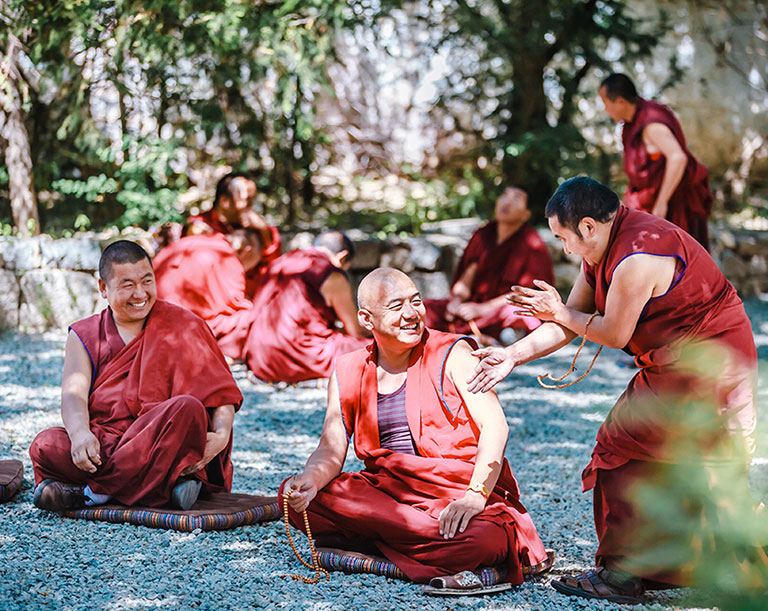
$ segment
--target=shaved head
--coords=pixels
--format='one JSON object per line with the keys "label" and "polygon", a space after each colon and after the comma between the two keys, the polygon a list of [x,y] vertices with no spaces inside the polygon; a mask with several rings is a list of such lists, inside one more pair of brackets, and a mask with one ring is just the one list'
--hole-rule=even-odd
{"label": "shaved head", "polygon": [[388,267],[382,267],[374,270],[364,277],[360,283],[358,289],[358,308],[370,310],[370,309],[385,302],[388,296],[394,288],[406,285],[411,285],[415,290],[415,286],[410,278],[403,272],[394,268]]}

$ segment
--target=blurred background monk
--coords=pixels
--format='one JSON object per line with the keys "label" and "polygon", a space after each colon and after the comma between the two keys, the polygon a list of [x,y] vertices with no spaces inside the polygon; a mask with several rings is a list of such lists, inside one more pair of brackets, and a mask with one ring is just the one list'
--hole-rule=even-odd
{"label": "blurred background monk", "polygon": [[[594,517],[599,544],[595,571],[551,582],[556,589],[566,594],[629,603],[641,602],[645,587],[690,585],[704,548],[719,537],[717,514],[726,505],[751,504],[746,475],[755,442],[757,356],[750,323],[739,297],[704,248],[686,232],[664,219],[620,205],[614,192],[592,179],[580,177],[563,182],[548,203],[545,212],[554,235],[562,241],[565,252],[582,256],[584,265],[565,305],[553,287],[537,281],[537,289],[514,287],[509,301],[525,314],[536,316],[546,323],[508,348],[487,348],[474,353],[483,358],[470,379],[471,392],[487,391],[519,365],[538,359],[568,344],[577,335],[632,354],[639,369],[599,430],[591,461],[582,474],[583,490],[594,489]],[[695,477],[672,479],[662,493],[668,519],[657,519],[638,495],[638,490],[682,473],[695,473]],[[721,571],[735,570],[748,553],[739,558],[724,555],[716,558]],[[728,480],[737,494],[725,499],[710,485]],[[695,541],[680,529],[681,515],[694,522]],[[750,552],[759,565],[765,566],[765,555],[755,545]],[[702,498],[718,509],[714,513],[703,508]],[[703,481],[704,490],[691,488],[696,477]]]}
{"label": "blurred background monk", "polygon": [[[245,346],[244,356],[249,368],[258,378],[270,382],[284,382],[293,383],[313,379],[330,377],[337,356],[356,349],[368,343],[365,332],[358,323],[349,279],[346,272],[354,255],[354,245],[346,235],[339,231],[327,231],[316,237],[312,248],[286,253],[271,263],[267,269],[264,282],[253,301],[251,324]],[[344,332],[337,329],[337,323],[343,327]]]}
{"label": "blurred background monk", "polygon": [[686,231],[708,249],[708,231],[707,220],[711,213],[713,199],[710,189],[707,168],[696,160],[688,149],[680,123],[672,111],[665,105],[639,97],[633,82],[625,74],[611,74],[600,85],[599,94],[611,119],[623,123],[622,138],[624,153],[624,168],[629,180],[624,197],[624,204],[633,209],[643,210],[670,221]]}
{"label": "blurred background monk", "polygon": [[[450,299],[425,300],[428,328],[464,334],[473,332],[468,322],[473,321],[482,334],[499,340],[504,329],[511,329],[522,336],[541,324],[536,318],[519,316],[506,302],[505,296],[513,285],[534,287],[533,280],[539,279],[554,285],[554,272],[548,249],[534,228],[527,222],[530,216],[527,204],[527,194],[519,188],[509,187],[498,198],[495,208],[495,220],[474,232],[456,268]],[[505,344],[514,340],[514,333],[510,339],[505,331]]]}
{"label": "blurred background monk", "polygon": [[250,322],[251,301],[246,297],[246,274],[259,264],[262,252],[260,234],[253,228],[240,228],[226,234],[216,233],[185,237],[161,250],[154,259],[153,264],[159,298],[188,309],[206,321],[213,332],[224,355],[233,360],[241,358]]}
{"label": "blurred background monk", "polygon": [[161,506],[171,502],[174,507],[188,510],[201,492],[230,491],[232,482],[231,448],[233,418],[243,399],[209,328],[201,319],[178,306],[156,299],[155,279],[150,258],[139,245],[122,239],[109,245],[102,254],[99,266],[99,288],[110,306],[99,313],[71,325],[66,344],[62,381],[62,418],[64,426],[45,430],[36,437],[30,449],[36,484],[33,504],[49,511],[61,511],[114,500],[125,505]]}
{"label": "blurred background monk", "polygon": [[[476,395],[467,392],[466,376],[479,360],[470,354],[476,345],[471,339],[426,329],[424,304],[413,282],[401,271],[381,267],[362,279],[358,294],[360,324],[373,334],[374,342],[367,347],[340,357],[328,388],[328,406],[319,446],[308,460],[303,472],[284,481],[279,493],[288,495],[292,525],[303,530],[302,510],[307,509],[311,531],[318,544],[386,556],[414,582],[431,582],[436,587],[473,590],[481,585],[477,576],[453,575],[487,566],[506,568],[506,581],[519,585],[530,568],[549,561],[531,518],[519,501],[519,488],[504,454],[508,433],[508,425],[495,393]],[[354,439],[355,453],[366,465],[360,473],[342,473],[350,437]]]}
{"label": "blurred background monk", "polygon": [[230,173],[219,180],[216,189],[214,204],[211,209],[198,215],[190,216],[184,229],[184,235],[195,235],[215,233],[227,234],[240,227],[256,229],[260,234],[262,249],[259,263],[247,272],[246,295],[251,299],[261,283],[266,266],[281,254],[281,238],[277,228],[268,224],[253,208],[253,201],[256,194],[256,182],[246,174]]}

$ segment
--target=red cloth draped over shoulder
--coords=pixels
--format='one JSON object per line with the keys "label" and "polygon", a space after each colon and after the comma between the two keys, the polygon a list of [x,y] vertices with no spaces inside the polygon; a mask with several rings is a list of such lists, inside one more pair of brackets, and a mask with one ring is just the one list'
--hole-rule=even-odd
{"label": "red cloth draped over shoulder", "polygon": [[[257,266],[246,273],[246,296],[252,298],[263,282],[266,266],[282,254],[282,240],[278,229],[274,226],[269,225],[263,228],[258,228],[262,244],[261,261]],[[214,233],[229,234],[237,227],[223,220],[214,208],[196,215],[188,217],[183,233],[185,236],[190,225],[196,222],[205,223]]]}
{"label": "red cloth draped over shoulder", "polygon": [[[352,497],[358,504],[375,495],[376,500],[367,512],[358,515],[347,525],[340,516],[335,526],[343,530],[376,532],[377,515],[401,515],[404,506],[415,507],[431,518],[427,530],[416,529],[405,519],[388,525],[386,536],[373,542],[412,579],[418,581],[459,569],[450,568],[446,557],[451,555],[451,541],[442,541],[437,522],[440,512],[453,500],[462,497],[470,482],[476,456],[479,433],[456,387],[442,369],[449,352],[460,336],[429,330],[412,354],[406,377],[406,410],[409,426],[419,455],[396,453],[381,448],[378,429],[376,355],[374,345],[339,357],[336,369],[343,417],[348,436],[353,435],[356,454],[366,465],[361,474],[343,474],[323,490],[325,494],[315,500],[333,511],[334,507],[342,508]],[[519,500],[518,484],[505,457],[500,477],[484,510],[473,521],[494,523],[502,527],[507,536],[505,559],[509,567],[508,581],[522,583],[522,566],[538,564],[547,556],[532,520]],[[483,562],[483,545],[477,545],[473,557],[463,558],[467,569],[475,569]]]}
{"label": "red cloth draped over shoulder", "polygon": [[326,279],[333,273],[346,273],[333,265],[326,253],[316,249],[307,249],[287,253],[278,258],[268,267],[263,285],[254,299],[249,333],[245,345],[244,357],[250,369],[257,377],[270,382],[284,382],[293,383],[305,380],[330,377],[337,355],[357,349],[371,341],[367,339],[353,337],[335,330],[336,314],[325,302],[320,290]]}
{"label": "red cloth draped over shoulder", "polygon": [[185,237],[171,244],[158,253],[153,262],[157,285],[158,297],[187,309],[202,318],[212,330],[223,353],[233,359],[240,358],[248,329],[248,318],[252,303],[245,297],[246,279],[242,264],[226,238],[221,233]]}
{"label": "red cloth draped over shoulder", "polygon": [[707,168],[697,160],[688,149],[682,129],[673,112],[665,105],[639,98],[634,118],[623,126],[622,137],[624,152],[624,167],[629,180],[624,201],[630,208],[651,212],[662,183],[666,162],[662,155],[649,155],[643,141],[643,130],[651,123],[659,123],[668,127],[687,157],[687,164],[682,179],[670,198],[667,219],[691,234],[707,249],[708,243],[706,220],[711,214],[713,199],[710,189]]}
{"label": "red cloth draped over shoulder", "polygon": [[[683,425],[684,410],[695,402],[714,403],[710,414],[714,428],[728,434],[728,439],[751,452],[756,421],[755,393],[757,358],[750,322],[736,292],[701,245],[685,232],[668,221],[621,206],[612,227],[606,254],[597,266],[583,265],[587,282],[594,288],[597,310],[603,315],[607,296],[615,268],[627,257],[641,253],[678,259],[677,274],[670,289],[663,295],[649,300],[625,350],[634,356],[640,369],[599,430],[591,462],[583,474],[584,490],[593,488],[596,468],[612,469],[633,460],[659,462],[685,462],[687,457],[678,455],[674,449],[690,441],[705,451],[715,440],[708,438],[712,431]],[[705,351],[711,369],[705,374],[697,374],[688,367],[691,348]],[[705,460],[718,460],[713,455]]]}
{"label": "red cloth draped over shoulder", "polygon": [[[90,356],[93,368],[92,383],[88,405],[91,427],[103,446],[107,439],[117,445],[121,435],[136,419],[169,399],[182,395],[191,395],[208,408],[231,404],[238,410],[243,398],[209,328],[196,316],[184,309],[158,299],[148,317],[144,328],[127,346],[120,337],[109,308],[69,327],[77,334]],[[195,475],[213,490],[231,490],[232,468],[228,451],[220,454],[202,471]],[[169,453],[179,453],[179,448],[172,448]],[[137,498],[145,495],[136,491]]]}

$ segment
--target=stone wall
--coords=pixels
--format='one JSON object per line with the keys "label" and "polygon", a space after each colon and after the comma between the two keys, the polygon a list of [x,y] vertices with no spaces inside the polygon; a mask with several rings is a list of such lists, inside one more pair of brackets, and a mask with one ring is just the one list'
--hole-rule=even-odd
{"label": "stone wall", "polygon": [[[47,236],[32,238],[0,237],[0,327],[28,332],[38,332],[50,329],[64,329],[71,323],[102,309],[106,304],[99,294],[96,274],[101,247],[115,236],[87,233],[71,238],[54,240]],[[481,223],[476,219],[458,219],[425,226],[425,235],[417,237],[392,237],[384,242],[355,230],[348,231],[358,250],[350,271],[354,284],[375,267],[386,265],[402,269],[412,277],[426,299],[448,296],[452,272],[469,236]],[[712,228],[712,254],[719,266],[743,296],[768,293],[768,231],[738,230],[723,225]],[[559,291],[566,295],[578,273],[579,258],[564,254],[558,241],[545,229],[539,232],[550,248]],[[288,249],[311,246],[312,233],[298,233],[284,236]],[[129,237],[150,244],[151,240],[147,234],[133,234]]]}

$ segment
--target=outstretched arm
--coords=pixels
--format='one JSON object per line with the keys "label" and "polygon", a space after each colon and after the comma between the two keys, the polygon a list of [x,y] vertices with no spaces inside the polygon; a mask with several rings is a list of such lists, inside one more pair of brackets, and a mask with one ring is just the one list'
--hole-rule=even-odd
{"label": "outstretched arm", "polygon": [[342,419],[336,374],[334,371],[328,383],[328,405],[319,445],[309,458],[302,473],[294,476],[287,481],[283,491],[286,495],[290,493],[289,502],[294,511],[300,512],[307,508],[318,492],[341,473],[345,460],[348,447],[347,435]]}
{"label": "outstretched arm", "polygon": [[661,123],[650,123],[643,129],[643,141],[649,153],[657,152],[664,156],[666,161],[661,185],[651,213],[661,218],[667,218],[669,200],[682,179],[688,161],[686,155],[669,127]]}
{"label": "outstretched arm", "polygon": [[[546,322],[525,337],[506,348],[486,348],[472,353],[481,359],[468,380],[468,390],[473,393],[485,392],[491,389],[517,366],[545,356],[568,344],[577,334],[556,322]],[[567,306],[575,311],[588,312],[594,311],[594,292],[587,282],[581,271],[568,298]],[[538,295],[546,291],[513,286],[513,290],[509,297],[509,304],[521,307],[521,313],[528,315],[535,315],[530,308],[523,308],[516,296],[520,290]],[[562,303],[556,290],[552,286],[546,297],[550,300]],[[536,281],[539,286],[549,286],[544,283]]]}
{"label": "outstretched arm", "polygon": [[361,327],[357,319],[357,309],[353,301],[351,287],[349,281],[345,275],[339,272],[332,272],[323,283],[320,289],[321,294],[328,305],[332,308],[343,325],[346,333],[354,337],[364,337],[368,336],[367,332]]}
{"label": "outstretched arm", "polygon": [[94,473],[101,464],[99,441],[91,431],[88,407],[88,401],[92,372],[91,361],[85,348],[75,332],[69,332],[66,342],[62,380],[61,409],[62,420],[70,440],[72,461],[81,470]]}
{"label": "outstretched arm", "polygon": [[453,538],[457,532],[464,532],[470,520],[484,509],[488,498],[484,493],[490,494],[494,489],[502,468],[506,443],[508,436],[508,426],[502,408],[494,391],[479,395],[470,393],[467,388],[466,373],[477,365],[479,359],[472,355],[472,350],[467,343],[462,341],[451,350],[446,365],[446,371],[456,386],[466,405],[470,415],[480,431],[474,469],[469,485],[476,485],[481,491],[468,489],[462,497],[450,503],[440,514],[440,534],[447,539]]}

